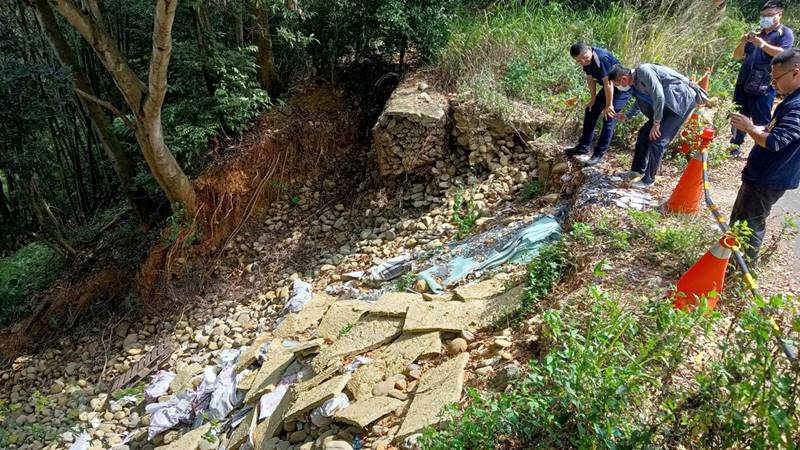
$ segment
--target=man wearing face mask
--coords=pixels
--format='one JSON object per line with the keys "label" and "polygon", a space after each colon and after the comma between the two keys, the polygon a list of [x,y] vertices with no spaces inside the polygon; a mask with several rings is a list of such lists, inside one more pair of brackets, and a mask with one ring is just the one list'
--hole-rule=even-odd
{"label": "man wearing face mask", "polygon": [[[775,97],[775,91],[770,82],[770,63],[773,57],[786,49],[791,48],[794,42],[793,31],[781,23],[784,7],[780,0],[769,0],[762,6],[760,21],[761,31],[757,33],[746,33],[741,39],[733,55],[734,59],[743,61],[738,75],[734,93],[734,103],[739,106],[741,114],[751,118],[756,125],[766,125],[770,117]],[[745,138],[745,133],[734,129],[732,133],[729,149],[731,156],[737,156],[741,154],[740,148]]]}
{"label": "man wearing face mask", "polygon": [[735,113],[731,115],[731,125],[735,129],[748,134],[756,144],[750,153],[742,173],[742,182],[731,215],[730,222],[746,221],[753,232],[746,254],[754,262],[765,235],[766,221],[774,204],[779,200],[786,190],[795,189],[800,185],[800,49],[788,49],[775,56],[771,62],[771,84],[784,98],[777,108],[767,126],[760,126],[743,114]]}
{"label": "man wearing face mask", "polygon": [[[578,65],[580,65],[587,76],[587,83],[591,96],[590,100],[585,109],[582,135],[577,146],[564,151],[569,156],[576,156],[587,155],[593,140],[596,124],[602,114],[603,120],[601,132],[591,157],[584,163],[590,167],[600,163],[604,154],[610,145],[616,123],[615,114],[626,105],[630,97],[630,93],[626,87],[613,86],[608,78],[608,74],[612,67],[619,63],[616,57],[605,49],[590,47],[586,43],[579,42],[570,46],[570,54]],[[601,84],[601,89],[597,92],[597,84]]]}
{"label": "man wearing face mask", "polygon": [[632,87],[632,93],[636,100],[626,113],[617,113],[617,118],[621,123],[642,111],[649,120],[638,131],[631,171],[624,175],[635,188],[646,189],[653,185],[666,148],[696,107],[708,101],[708,95],[704,90],[681,74],[668,67],[655,64],[642,64],[632,70],[619,65],[615,66],[608,75],[615,86]]}

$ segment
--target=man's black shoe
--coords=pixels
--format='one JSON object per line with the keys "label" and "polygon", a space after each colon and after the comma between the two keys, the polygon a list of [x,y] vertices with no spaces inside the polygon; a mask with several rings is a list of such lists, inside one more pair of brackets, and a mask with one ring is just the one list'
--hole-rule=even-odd
{"label": "man's black shoe", "polygon": [[579,144],[579,145],[576,146],[565,150],[565,154],[568,156],[575,156],[586,155],[589,153],[589,149],[585,146]]}

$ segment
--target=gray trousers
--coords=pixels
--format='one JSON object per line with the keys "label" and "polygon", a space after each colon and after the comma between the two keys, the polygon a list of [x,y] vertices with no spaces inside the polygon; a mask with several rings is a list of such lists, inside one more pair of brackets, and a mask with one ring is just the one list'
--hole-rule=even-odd
{"label": "gray trousers", "polygon": [[651,119],[639,130],[631,170],[645,175],[641,181],[649,184],[654,182],[656,174],[659,168],[666,148],[678,132],[683,124],[689,117],[694,109],[692,107],[681,116],[665,108],[660,127],[661,137],[654,141],[650,140],[649,135],[654,121]]}

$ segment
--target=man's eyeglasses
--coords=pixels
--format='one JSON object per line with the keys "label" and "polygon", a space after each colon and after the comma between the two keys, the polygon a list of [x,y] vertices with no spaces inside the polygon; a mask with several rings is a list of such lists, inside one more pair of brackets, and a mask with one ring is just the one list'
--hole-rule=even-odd
{"label": "man's eyeglasses", "polygon": [[795,66],[793,69],[789,70],[777,77],[776,78],[773,72],[772,77],[772,83],[774,84],[776,83],[782,78],[788,74],[793,73],[794,71],[798,66],[799,65],[795,65]]}

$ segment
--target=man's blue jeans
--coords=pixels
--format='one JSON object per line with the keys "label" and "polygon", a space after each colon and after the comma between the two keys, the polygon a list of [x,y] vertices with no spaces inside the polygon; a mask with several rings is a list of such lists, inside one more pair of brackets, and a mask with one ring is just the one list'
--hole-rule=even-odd
{"label": "man's blue jeans", "polygon": [[[597,122],[601,116],[606,102],[604,88],[598,92],[594,106],[590,109],[585,109],[585,113],[583,125],[583,131],[579,143],[588,149],[592,143]],[[602,157],[608,148],[612,138],[617,121],[615,118],[609,119],[604,118],[602,124],[601,132],[596,145],[594,149],[593,156]],[[631,95],[631,91],[623,92],[614,88],[613,106],[616,112],[621,112],[627,103]]]}
{"label": "man's blue jeans", "polygon": [[653,183],[657,172],[659,168],[666,148],[677,134],[684,122],[688,119],[694,109],[691,108],[682,115],[678,115],[665,107],[660,127],[661,137],[654,141],[651,141],[649,136],[653,123],[652,118],[639,130],[634,155],[632,166],[632,171],[644,174],[642,182],[649,184]]}

